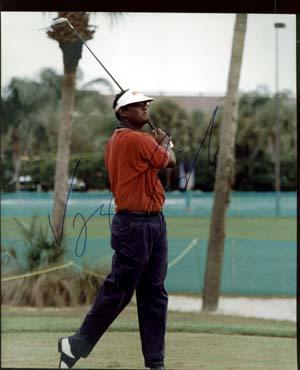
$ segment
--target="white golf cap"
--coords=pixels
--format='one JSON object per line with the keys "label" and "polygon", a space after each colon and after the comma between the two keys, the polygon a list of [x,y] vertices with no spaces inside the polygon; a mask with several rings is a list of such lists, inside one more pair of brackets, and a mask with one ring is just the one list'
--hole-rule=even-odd
{"label": "white golf cap", "polygon": [[134,103],[142,102],[147,101],[152,101],[155,99],[144,95],[140,92],[131,90],[132,89],[128,89],[122,94],[118,100],[117,99],[116,105],[114,108],[115,112],[117,112],[121,107]]}

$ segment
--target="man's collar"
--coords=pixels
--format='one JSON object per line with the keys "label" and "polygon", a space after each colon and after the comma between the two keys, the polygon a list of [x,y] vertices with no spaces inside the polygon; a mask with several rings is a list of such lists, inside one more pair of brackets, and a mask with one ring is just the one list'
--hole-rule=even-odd
{"label": "man's collar", "polygon": [[135,131],[141,131],[143,130],[139,130],[129,126],[125,123],[123,122],[119,122],[117,128],[116,126],[115,130],[120,129],[129,129]]}

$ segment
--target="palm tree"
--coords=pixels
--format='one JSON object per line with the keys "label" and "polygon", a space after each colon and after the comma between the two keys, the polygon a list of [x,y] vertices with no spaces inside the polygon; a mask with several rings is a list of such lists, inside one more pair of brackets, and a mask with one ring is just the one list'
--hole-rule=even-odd
{"label": "palm tree", "polygon": [[247,20],[247,14],[237,14],[235,23],[231,59],[228,81],[226,98],[224,106],[223,121],[220,130],[220,142],[214,189],[214,201],[211,220],[206,265],[205,277],[203,295],[203,305],[202,309],[205,311],[213,311],[217,309],[221,283],[221,278],[225,233],[226,211],[230,201],[229,197],[233,178],[235,140],[238,106],[238,89],[243,52]]}
{"label": "palm tree", "polygon": [[[239,108],[239,119],[236,142],[236,147],[240,160],[239,166],[246,166],[250,169],[260,160],[259,158],[263,153],[275,163],[275,133],[274,124],[275,120],[274,105],[274,99],[265,91],[258,90],[251,93],[244,94],[240,99]],[[282,156],[295,153],[296,143],[295,126],[294,126],[296,111],[295,107],[292,103],[292,97],[290,91],[282,91],[279,96],[280,107],[281,133],[281,140]]]}
{"label": "palm tree", "polygon": [[[43,124],[44,116],[42,110],[46,103],[48,103],[48,92],[43,85],[37,82],[25,79],[13,78],[7,87],[2,100],[1,119],[2,123],[1,128],[1,141],[2,145],[1,151],[3,156],[7,152],[11,151],[14,167],[14,173],[12,181],[17,192],[20,188],[19,181],[19,176],[21,168],[21,157],[25,154],[29,155],[35,142],[36,134],[43,132]],[[45,137],[45,135],[40,136]]]}
{"label": "palm tree", "polygon": [[[70,154],[72,130],[72,119],[74,107],[76,74],[79,61],[81,57],[83,44],[67,25],[64,27],[58,27],[47,31],[48,36],[58,42],[63,54],[64,73],[62,85],[61,115],[58,134],[57,156],[56,163],[54,186],[53,224],[52,228],[56,240],[60,243],[63,232],[63,223],[65,204],[67,197],[67,192]],[[95,31],[94,27],[89,24],[90,16],[90,12],[58,12],[58,17],[63,17],[68,19],[85,42],[92,39]],[[108,13],[112,23],[116,20],[121,13]],[[104,82],[98,79],[92,82]]]}
{"label": "palm tree", "polygon": [[[48,36],[58,42],[63,54],[64,74],[62,83],[61,114],[58,135],[57,157],[56,164],[54,186],[53,224],[53,229],[56,240],[60,242],[62,238],[64,212],[67,193],[69,166],[70,151],[72,131],[72,118],[74,106],[76,74],[79,61],[81,57],[83,44],[68,26],[51,29],[47,31]],[[66,17],[85,41],[92,39],[95,30],[89,24],[90,13],[85,12],[58,12],[58,17]]]}

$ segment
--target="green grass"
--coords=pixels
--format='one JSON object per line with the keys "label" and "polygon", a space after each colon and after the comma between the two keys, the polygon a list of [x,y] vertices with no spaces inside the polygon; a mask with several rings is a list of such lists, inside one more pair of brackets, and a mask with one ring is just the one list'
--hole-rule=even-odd
{"label": "green grass", "polygon": [[[166,369],[235,370],[296,370],[296,324],[286,321],[278,321],[200,313],[190,313],[168,312],[168,326],[166,338]],[[57,339],[62,336],[73,334],[78,328],[89,307],[63,308],[45,308],[39,309],[27,307],[3,307],[2,309],[1,361],[2,367],[27,368],[56,368],[58,363]],[[81,359],[74,368],[117,369],[144,369],[137,323],[136,307],[131,303],[120,315],[109,330],[101,339],[87,359]]]}
{"label": "green grass", "polygon": [[[188,333],[172,333],[168,332],[166,336],[166,354],[165,363],[167,369],[210,370],[296,370],[296,340],[288,338],[251,337],[234,335],[226,336],[218,334]],[[1,336],[2,346],[2,367],[27,368],[54,368],[58,367],[57,338],[73,332],[65,332],[53,333],[46,332],[36,333],[6,333]],[[102,338],[88,358],[82,359],[76,364],[74,368],[105,369],[143,369],[143,359],[140,348],[140,341],[138,333],[107,332]]]}
{"label": "green grass", "polygon": [[[292,339],[233,336],[227,337],[219,335],[184,333],[166,333],[166,356],[165,363],[167,369],[232,370],[296,370],[296,341]],[[44,333],[26,333],[19,335],[10,333],[2,336],[2,367],[11,367],[20,368],[24,367],[43,368],[56,368],[58,363],[57,338],[67,333]],[[106,333],[88,358],[80,360],[74,368],[104,369],[143,369],[143,359],[141,355],[139,333]],[[16,357],[15,348],[19,349]]]}
{"label": "green grass", "polygon": [[[262,218],[249,218],[227,217],[226,237],[231,238],[238,238],[268,240],[296,240],[296,218],[291,217],[287,218],[266,217]],[[200,239],[207,239],[209,234],[210,217],[167,217],[168,236],[172,238],[191,238],[196,237]],[[101,217],[93,218],[87,223],[88,231],[88,237],[94,238],[99,237],[110,237],[110,229],[107,217]],[[1,221],[2,239],[15,239],[19,234],[16,224],[11,217],[3,217]],[[72,223],[73,217],[67,217],[65,223],[66,230],[69,237],[77,237],[81,227],[80,221],[73,230]],[[18,217],[18,220],[28,225],[31,223],[31,217]],[[38,217],[44,225],[49,223],[47,217]]]}
{"label": "green grass", "polygon": [[[287,337],[294,338],[296,335],[296,325],[292,322],[239,317],[233,316],[218,315],[205,313],[191,313],[171,312],[168,313],[168,332],[210,333],[234,335],[249,335],[275,337]],[[54,308],[42,308],[44,309],[15,307],[15,308],[2,306],[2,333],[9,333],[40,332],[53,332],[76,331],[88,310],[88,307],[68,308],[64,309]],[[138,332],[137,314],[135,305],[130,304],[112,325],[109,330],[112,332]]]}

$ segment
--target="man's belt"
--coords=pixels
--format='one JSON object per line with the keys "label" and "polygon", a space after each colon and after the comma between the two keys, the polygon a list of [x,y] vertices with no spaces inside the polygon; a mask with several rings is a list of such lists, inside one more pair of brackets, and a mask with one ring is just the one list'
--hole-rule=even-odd
{"label": "man's belt", "polygon": [[125,210],[124,210],[117,211],[116,215],[126,215],[136,217],[152,217],[160,215],[162,212],[163,211],[151,212],[133,212]]}

